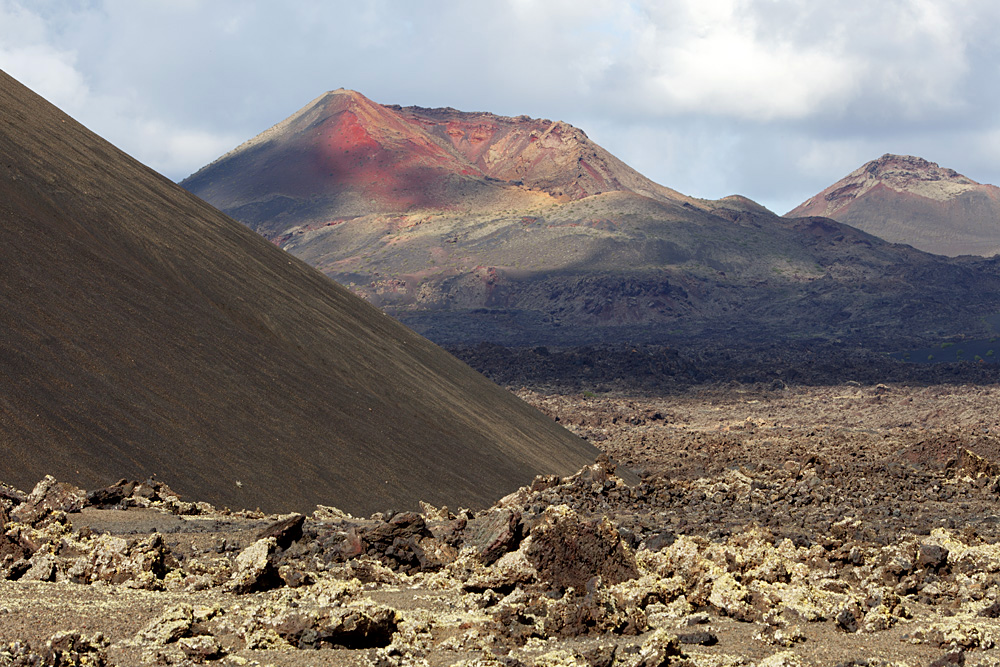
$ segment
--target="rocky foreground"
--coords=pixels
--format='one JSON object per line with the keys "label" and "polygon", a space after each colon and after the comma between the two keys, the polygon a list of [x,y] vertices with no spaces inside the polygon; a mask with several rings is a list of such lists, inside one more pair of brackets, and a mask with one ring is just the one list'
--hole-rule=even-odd
{"label": "rocky foreground", "polygon": [[[648,667],[664,665],[1000,665],[1000,515],[1000,467],[993,461],[998,429],[982,409],[997,403],[994,388],[849,387],[707,394],[668,401],[632,397],[524,395],[641,472],[641,481],[627,485],[607,459],[566,478],[542,477],[483,511],[425,507],[419,512],[390,510],[361,519],[321,505],[310,516],[234,511],[182,500],[160,481],[127,482],[87,492],[46,477],[29,493],[3,487],[0,556],[0,665],[114,665],[206,663],[250,665],[453,665]],[[904,423],[911,411],[933,406],[950,410],[948,428]]]}

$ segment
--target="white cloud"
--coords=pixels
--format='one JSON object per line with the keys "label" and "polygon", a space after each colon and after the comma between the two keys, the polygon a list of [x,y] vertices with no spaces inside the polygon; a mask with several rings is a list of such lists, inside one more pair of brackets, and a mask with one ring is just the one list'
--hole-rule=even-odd
{"label": "white cloud", "polygon": [[75,67],[75,52],[55,46],[48,37],[45,22],[41,17],[13,2],[0,2],[0,68],[16,77],[23,83],[62,108],[69,109],[83,106],[89,93],[84,77]]}
{"label": "white cloud", "polygon": [[630,49],[620,54],[607,83],[618,95],[643,104],[647,114],[696,113],[762,122],[855,114],[919,119],[941,110],[961,109],[961,86],[970,72],[967,48],[990,38],[977,21],[974,8],[986,5],[972,0],[889,0],[879,3],[854,0],[820,4],[807,0],[648,0],[633,4],[628,27]]}
{"label": "white cloud", "polygon": [[[0,0],[0,66],[130,153],[173,178],[180,178],[289,114],[325,90],[349,86],[383,103],[415,104],[547,117],[576,123],[614,153],[661,183],[703,197],[738,192],[772,205],[831,182],[887,150],[926,155],[961,171],[963,159],[976,159],[982,178],[1000,181],[1000,151],[988,151],[983,137],[1000,134],[1000,46],[994,36],[1000,24],[1000,4],[992,0],[840,0],[836,3],[811,0],[445,0],[302,0],[292,3],[247,0]],[[956,140],[956,127],[981,141]]]}
{"label": "white cloud", "polygon": [[[0,68],[93,130],[152,167],[176,177],[190,172],[246,138],[237,132],[218,132],[170,118],[169,109],[157,108],[144,94],[144,85],[163,86],[163,80],[149,82],[140,68],[143,36],[132,29],[127,36],[107,27],[123,28],[115,11],[128,11],[135,5],[110,2],[102,9],[59,12],[58,3],[41,3],[39,10],[11,0],[0,0]],[[199,6],[196,0],[184,2],[143,3],[146,9],[183,22]],[[119,61],[112,67],[95,67],[110,54]],[[92,51],[81,54],[81,47],[90,47]],[[138,56],[131,58],[127,52],[134,49]],[[136,21],[132,28],[148,21]],[[176,39],[169,31],[166,36]]]}
{"label": "white cloud", "polygon": [[74,68],[72,53],[55,50],[43,44],[12,47],[0,47],[0,68],[18,78],[22,83],[66,111],[83,108],[86,104],[89,91],[82,75]]}
{"label": "white cloud", "polygon": [[628,59],[636,64],[629,81],[649,106],[667,113],[699,113],[765,120],[801,117],[849,95],[856,84],[848,74],[857,65],[826,42],[801,45],[787,39],[764,39],[760,32],[757,19],[746,7],[747,3],[734,0],[686,0],[665,4],[649,3],[633,26],[635,48]]}

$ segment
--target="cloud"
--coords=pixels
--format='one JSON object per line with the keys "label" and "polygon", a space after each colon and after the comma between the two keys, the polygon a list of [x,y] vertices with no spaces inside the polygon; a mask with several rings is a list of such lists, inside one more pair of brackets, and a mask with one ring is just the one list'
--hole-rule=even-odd
{"label": "cloud", "polygon": [[139,3],[108,3],[103,7],[44,1],[29,8],[22,3],[0,0],[0,68],[17,77],[20,81],[92,129],[147,164],[176,177],[210,161],[243,139],[241,132],[212,131],[179,113],[152,91],[160,92],[165,97],[177,92],[182,83],[171,89],[169,72],[151,70],[147,62],[168,49],[149,49],[156,41],[175,40],[178,34],[170,30],[141,33],[134,28],[159,24],[153,19],[170,17],[189,19],[198,2],[145,3],[141,17],[129,12]]}
{"label": "cloud", "polygon": [[84,105],[89,92],[83,76],[75,67],[75,54],[71,51],[58,48],[48,38],[45,21],[39,16],[14,3],[0,1],[0,69],[16,73],[20,81],[62,108],[79,108]]}
{"label": "cloud", "polygon": [[761,28],[760,21],[745,3],[734,0],[689,0],[672,3],[646,3],[634,13],[631,29],[633,46],[613,71],[632,90],[626,90],[627,96],[640,98],[650,110],[659,109],[660,113],[694,113],[764,120],[801,117],[849,95],[856,84],[848,74],[857,65],[826,39],[804,45],[783,35],[767,35]]}
{"label": "cloud", "polygon": [[357,89],[378,102],[439,106],[559,119],[578,125],[608,149],[655,180],[700,197],[739,192],[777,209],[801,194],[801,201],[864,162],[888,151],[920,154],[962,171],[964,160],[976,165],[979,180],[1000,182],[1000,153],[986,149],[1000,132],[1000,48],[993,34],[1000,23],[1000,5],[991,0],[842,0],[832,3],[797,0],[447,0],[298,1],[293,3],[245,0],[0,0],[0,66],[137,158],[177,180],[287,116],[324,91],[342,86]]}
{"label": "cloud", "polygon": [[968,48],[993,41],[979,19],[980,10],[996,15],[987,3],[970,0],[889,0],[879,3],[846,0],[836,3],[817,3],[806,0],[676,0],[632,3],[628,28],[630,48],[619,54],[605,82],[621,98],[642,103],[646,115],[697,114],[760,122],[846,117],[868,119],[919,120],[936,113],[961,111],[967,104],[965,83],[974,71]]}

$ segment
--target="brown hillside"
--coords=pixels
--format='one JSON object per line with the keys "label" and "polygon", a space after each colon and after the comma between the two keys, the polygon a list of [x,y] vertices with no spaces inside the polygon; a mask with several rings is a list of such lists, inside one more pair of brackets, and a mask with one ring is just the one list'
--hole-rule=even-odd
{"label": "brown hillside", "polygon": [[0,479],[26,488],[47,473],[88,488],[154,475],[183,494],[224,506],[307,510],[319,502],[358,513],[415,506],[420,499],[437,504],[483,506],[543,473],[570,473],[594,458],[596,450],[320,274],[119,151],[7,76],[0,72],[0,275],[2,343],[0,352]]}
{"label": "brown hillside", "polygon": [[866,164],[788,213],[786,217],[825,216],[846,223],[891,242],[908,244],[925,251],[949,256],[968,255],[992,256],[1000,252],[1000,187],[978,183],[954,171],[917,157],[887,154]]}
{"label": "brown hillside", "polygon": [[442,344],[569,345],[650,341],[676,345],[682,336],[700,348],[709,336],[743,345],[751,338],[764,345],[781,338],[850,340],[898,349],[949,335],[992,336],[993,328],[982,316],[999,313],[997,265],[985,261],[953,261],[894,244],[827,218],[784,219],[742,196],[714,201],[694,199],[652,183],[589,140],[583,132],[564,123],[483,113],[378,105],[349,90],[327,93],[299,112],[183,180],[183,186],[434,341]]}

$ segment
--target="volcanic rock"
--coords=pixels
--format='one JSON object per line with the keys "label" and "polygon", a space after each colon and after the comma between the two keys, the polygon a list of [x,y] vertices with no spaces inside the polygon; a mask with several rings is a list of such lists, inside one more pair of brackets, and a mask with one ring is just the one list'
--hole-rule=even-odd
{"label": "volcanic rock", "polygon": [[178,644],[186,656],[197,662],[219,658],[225,653],[219,642],[214,636],[208,635],[199,635],[192,637],[185,637],[178,640]]}
{"label": "volcanic rock", "polygon": [[302,529],[305,519],[304,515],[296,513],[292,514],[266,527],[257,534],[258,539],[274,538],[276,542],[277,547],[281,549],[286,549],[294,542],[302,537]]}
{"label": "volcanic rock", "polygon": [[566,505],[547,508],[530,532],[531,542],[526,551],[527,557],[538,571],[541,579],[557,589],[573,588],[582,592],[593,577],[600,577],[603,582],[612,585],[638,576],[633,556],[612,524],[606,519],[582,519]]}
{"label": "volcanic rock", "polygon": [[[583,667],[765,665],[840,665],[844,667],[947,664],[991,665],[1000,634],[997,617],[1000,547],[989,466],[1000,460],[995,387],[930,387],[844,385],[751,392],[724,388],[658,398],[631,396],[548,396],[547,409],[567,417],[595,410],[622,418],[599,425],[611,450],[630,448],[648,472],[637,485],[625,484],[605,458],[571,476],[542,476],[481,512],[450,512],[423,503],[421,513],[385,511],[360,519],[326,506],[303,520],[302,537],[278,553],[273,537],[256,544],[256,536],[289,516],[222,510],[197,502],[198,515],[178,514],[173,496],[70,513],[54,512],[34,526],[12,521],[4,534],[12,543],[30,545],[37,562],[49,561],[54,581],[0,581],[0,637],[0,664],[44,665],[50,638],[65,664],[184,664],[221,657],[232,664],[448,665]],[[620,528],[639,538],[613,558],[581,558],[571,586],[560,583],[568,569],[529,559],[536,538],[565,562],[573,552],[572,534],[592,532],[590,543],[611,554]],[[301,584],[233,595],[230,582],[247,555],[272,552],[282,581]],[[106,573],[156,552],[162,554],[162,578],[138,591],[135,578],[70,576],[99,553],[108,556]],[[518,515],[523,537],[497,560],[484,565],[470,528],[488,517],[495,528],[509,527]],[[411,540],[443,542],[453,550],[433,571],[377,556]],[[951,421],[950,429],[899,426],[929,409],[942,409]],[[623,553],[636,576],[614,583],[604,575]],[[674,418],[669,425],[629,418],[668,407]],[[946,466],[939,459],[959,446],[976,454]],[[352,532],[358,548],[327,557]],[[669,529],[675,539],[655,550],[647,545]]]}
{"label": "volcanic rock", "polygon": [[242,594],[274,588],[282,583],[273,560],[276,544],[275,538],[270,537],[258,540],[239,554],[236,559],[237,570],[233,574],[228,588],[234,592]]}
{"label": "volcanic rock", "polygon": [[465,543],[475,548],[484,565],[490,565],[506,553],[516,549],[522,535],[521,516],[518,511],[506,508],[502,508],[482,514],[471,522],[465,532]]}
{"label": "volcanic rock", "polygon": [[71,512],[78,511],[85,506],[87,497],[84,491],[64,482],[58,482],[51,475],[47,475],[44,479],[38,482],[26,499],[10,513],[10,518],[16,521],[32,525],[38,522],[52,512]]}
{"label": "volcanic rock", "polygon": [[141,638],[153,643],[163,645],[177,641],[182,638],[190,635],[194,622],[194,611],[190,604],[180,604],[167,609],[158,617],[145,626],[140,634]]}

